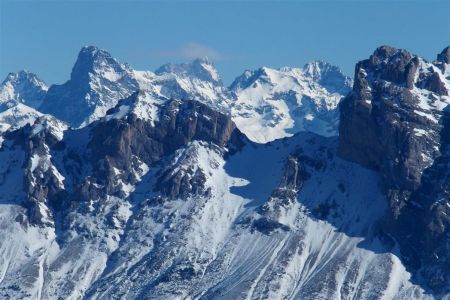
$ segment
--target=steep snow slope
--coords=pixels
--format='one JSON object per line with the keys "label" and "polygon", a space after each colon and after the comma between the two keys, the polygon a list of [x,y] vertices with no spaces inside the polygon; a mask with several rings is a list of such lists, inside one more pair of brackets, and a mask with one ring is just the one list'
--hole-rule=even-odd
{"label": "steep snow slope", "polygon": [[26,125],[27,124],[33,124],[35,120],[43,115],[43,114],[34,109],[19,102],[13,101],[9,101],[0,104],[0,134],[4,132],[9,129],[16,129]]}
{"label": "steep snow slope", "polygon": [[[14,164],[2,163],[1,190],[5,195],[2,223],[5,241],[15,237],[14,242],[0,244],[2,254],[0,295],[17,299],[30,297],[76,299],[143,298],[147,299],[200,298],[251,299],[388,298],[409,299],[413,295],[424,296],[420,288],[410,283],[410,277],[395,255],[395,242],[377,232],[377,223],[386,208],[379,186],[379,178],[375,173],[335,157],[336,139],[327,139],[306,133],[265,145],[232,143],[225,147],[196,139],[154,164],[145,164],[145,151],[129,160],[131,167],[122,166],[120,158],[112,152],[98,165],[112,164],[112,168],[89,170],[90,152],[95,150],[88,139],[102,133],[93,127],[69,131],[62,136],[50,126],[36,125],[21,132],[30,132],[35,145],[30,153],[8,139],[0,154],[3,162],[14,161]],[[27,209],[37,203],[31,216],[20,205],[26,196],[21,188],[9,183],[23,176],[19,165],[28,165],[29,186],[38,188],[48,186],[58,194],[71,192],[75,182],[90,182],[73,195],[88,199],[57,204],[50,195],[42,202],[31,199],[25,201]],[[124,124],[125,120],[104,118],[102,122]],[[39,240],[31,246],[28,240],[31,235]],[[94,179],[100,174],[107,176],[103,182]],[[124,132],[139,124],[129,123]],[[58,146],[61,138],[66,147]]]}
{"label": "steep snow slope", "polygon": [[[193,195],[187,198],[170,200],[151,191],[151,181],[142,181],[135,191],[143,191],[131,198],[138,208],[136,214],[131,217],[123,244],[113,256],[106,270],[87,295],[89,299],[107,299],[113,297],[157,299],[163,298],[238,299],[301,299],[366,298],[407,299],[415,294],[420,295],[423,291],[408,281],[410,276],[396,256],[386,252],[392,245],[383,243],[374,231],[377,220],[381,217],[385,209],[379,189],[376,174],[334,157],[319,166],[312,161],[309,178],[302,183],[297,201],[291,202],[271,195],[283,173],[283,166],[288,153],[295,151],[306,158],[316,151],[327,157],[334,144],[310,135],[296,137],[288,141],[266,146],[248,145],[224,162],[219,151],[204,143],[194,143],[174,155],[169,166],[171,172],[183,171],[193,174],[198,167],[207,176],[205,187],[211,189],[211,196]],[[297,145],[315,144],[307,150]],[[266,158],[265,164],[260,164],[260,158]],[[283,191],[288,188],[283,185],[278,188]]]}
{"label": "steep snow slope", "polygon": [[237,96],[237,100],[232,109],[233,119],[239,128],[253,141],[262,143],[288,136],[300,131],[310,131],[325,136],[337,135],[338,114],[337,106],[341,98],[349,92],[352,84],[351,79],[343,75],[339,69],[324,62],[317,61],[308,64],[301,68],[284,68],[276,70],[264,67],[254,71],[247,71],[233,82],[230,88]]}
{"label": "steep snow slope", "polygon": [[[143,175],[149,171],[149,166],[161,159],[161,155],[172,152],[191,139],[198,138],[209,140],[221,145],[229,139],[235,127],[228,118],[199,103],[192,102],[169,101],[161,112],[157,124],[134,115],[127,118],[106,118],[84,129],[68,130],[59,123],[40,118],[33,126],[26,126],[18,130],[6,133],[4,147],[0,152],[3,156],[1,172],[0,191],[4,192],[2,205],[15,205],[6,219],[13,218],[22,224],[24,232],[13,233],[14,225],[4,233],[10,237],[17,236],[18,240],[13,244],[2,244],[0,252],[20,254],[31,259],[16,259],[13,269],[8,267],[10,254],[6,255],[0,287],[1,298],[15,297],[26,298],[35,295],[51,298],[79,299],[102,273],[110,256],[119,245],[127,220],[133,213],[128,198]],[[44,246],[56,243],[57,249],[36,245],[30,254],[26,240],[28,233],[37,234],[30,227],[54,232],[53,236],[38,236]],[[133,145],[128,142],[130,131],[133,127]],[[14,284],[21,277],[26,278],[18,285]],[[23,185],[11,184],[10,180],[23,183]],[[141,146],[136,148],[139,139],[143,139]],[[114,134],[113,140],[108,136]]]}

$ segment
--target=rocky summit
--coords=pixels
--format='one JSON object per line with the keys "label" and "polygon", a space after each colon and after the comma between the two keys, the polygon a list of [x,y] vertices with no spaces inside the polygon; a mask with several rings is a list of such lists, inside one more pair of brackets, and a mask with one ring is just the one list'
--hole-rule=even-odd
{"label": "rocky summit", "polygon": [[389,213],[383,230],[393,236],[399,245],[406,265],[414,270],[419,270],[431,287],[448,291],[450,286],[449,249],[450,202],[449,177],[450,89],[448,67],[449,52],[447,48],[431,63],[406,51],[384,46],[377,49],[370,58],[357,64],[353,90],[341,103],[341,116],[339,146],[339,154],[344,158],[378,171],[383,177],[383,189],[389,204]]}
{"label": "rocky summit", "polygon": [[0,299],[448,299],[450,291],[450,47],[445,48],[434,61],[388,46],[381,46],[367,59],[356,64],[354,79],[347,78],[337,67],[316,60],[300,68],[292,68],[247,70],[228,87],[224,86],[212,62],[207,59],[197,59],[191,62],[165,65],[155,71],[138,71],[112,57],[107,51],[87,45],[80,52],[69,79],[65,84],[47,86],[29,71],[10,74],[0,88]]}

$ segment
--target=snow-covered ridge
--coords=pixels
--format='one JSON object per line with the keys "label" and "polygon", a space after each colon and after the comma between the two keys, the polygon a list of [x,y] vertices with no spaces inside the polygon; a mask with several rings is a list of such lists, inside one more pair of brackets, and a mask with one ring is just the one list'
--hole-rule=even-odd
{"label": "snow-covered ridge", "polygon": [[138,118],[150,122],[154,126],[155,122],[159,120],[159,114],[160,106],[164,104],[167,99],[160,97],[158,97],[151,93],[147,91],[142,90],[133,94],[129,97],[120,101],[118,105],[113,109],[109,111],[105,117],[106,120],[115,119],[121,119],[127,116],[132,113]]}
{"label": "snow-covered ridge", "polygon": [[0,104],[0,134],[4,132],[9,129],[13,130],[24,126],[27,124],[33,124],[37,118],[43,116],[43,114],[34,109],[19,102],[14,101],[4,102],[5,103]]}

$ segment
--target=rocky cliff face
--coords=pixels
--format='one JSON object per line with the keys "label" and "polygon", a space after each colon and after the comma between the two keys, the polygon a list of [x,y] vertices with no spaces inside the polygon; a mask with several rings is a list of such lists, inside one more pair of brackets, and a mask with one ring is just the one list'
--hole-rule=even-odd
{"label": "rocky cliff face", "polygon": [[385,230],[394,236],[401,246],[404,260],[413,269],[421,269],[429,284],[433,288],[446,291],[449,285],[448,260],[448,242],[450,203],[448,186],[445,182],[448,177],[448,121],[450,117],[450,83],[448,79],[448,48],[441,53],[436,61],[431,63],[404,50],[384,46],[377,49],[370,58],[356,64],[354,90],[344,99],[340,106],[341,112],[339,155],[344,158],[356,162],[380,172],[383,177],[383,184],[390,208]]}
{"label": "rocky cliff face", "polygon": [[[88,202],[97,197],[104,198],[108,196],[127,197],[124,186],[137,184],[140,171],[156,164],[193,140],[203,140],[223,148],[231,142],[232,148],[239,147],[243,142],[244,137],[238,131],[230,118],[197,101],[183,101],[173,100],[164,103],[159,113],[158,121],[154,122],[140,118],[132,113],[125,115],[120,118],[112,118],[108,116],[84,129],[67,131],[63,137],[61,132],[68,129],[64,124],[54,119],[41,118],[32,126],[28,125],[17,131],[8,132],[5,137],[13,142],[12,147],[20,146],[29,161],[24,168],[24,184],[27,197],[26,204],[29,208],[31,224],[41,224],[47,222],[54,224],[53,216],[39,209],[41,204],[48,206],[50,211],[77,207],[79,203]],[[190,193],[182,191],[177,179],[161,179],[160,188],[169,191],[167,195],[174,198]],[[139,101],[139,93],[135,93],[127,101]],[[201,174],[193,174],[198,180],[197,187],[201,188]],[[56,163],[64,176],[60,174],[52,161]],[[63,182],[65,177],[70,177],[71,181],[65,180],[65,186]],[[114,108],[109,114],[114,114]],[[80,147],[86,148],[80,151]]]}

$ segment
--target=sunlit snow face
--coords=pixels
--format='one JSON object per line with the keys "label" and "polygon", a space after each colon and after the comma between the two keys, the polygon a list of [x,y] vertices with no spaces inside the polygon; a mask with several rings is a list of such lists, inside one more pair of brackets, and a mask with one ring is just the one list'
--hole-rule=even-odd
{"label": "sunlit snow face", "polygon": [[300,131],[309,131],[326,136],[332,136],[337,135],[337,123],[338,117],[337,104],[350,89],[351,85],[351,80],[343,75],[337,68],[322,62],[317,62],[306,65],[303,69],[295,68],[284,68],[277,70],[265,67],[253,72],[247,71],[240,81],[235,82],[234,89],[238,99],[232,109],[233,119],[237,125],[251,140],[261,143],[292,135]]}

